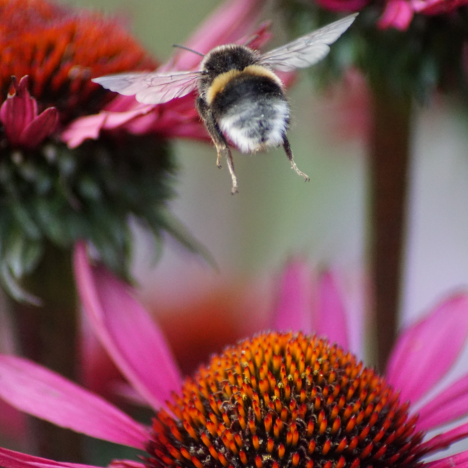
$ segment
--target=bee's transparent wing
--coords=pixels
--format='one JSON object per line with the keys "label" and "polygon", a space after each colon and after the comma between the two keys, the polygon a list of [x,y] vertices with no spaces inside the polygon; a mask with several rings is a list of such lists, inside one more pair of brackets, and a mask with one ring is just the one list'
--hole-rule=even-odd
{"label": "bee's transparent wing", "polygon": [[127,96],[135,95],[136,100],[144,104],[159,104],[167,102],[173,99],[187,95],[196,88],[197,80],[200,75],[201,71],[184,71],[168,73],[146,72],[118,74],[99,77],[92,80],[105,88]]}
{"label": "bee's transparent wing", "polygon": [[276,70],[283,71],[291,71],[297,68],[303,68],[311,66],[325,57],[328,53],[330,49],[329,45],[336,41],[349,27],[356,18],[357,13],[355,13],[302,37],[288,44],[263,54],[260,58],[260,64],[268,66]]}

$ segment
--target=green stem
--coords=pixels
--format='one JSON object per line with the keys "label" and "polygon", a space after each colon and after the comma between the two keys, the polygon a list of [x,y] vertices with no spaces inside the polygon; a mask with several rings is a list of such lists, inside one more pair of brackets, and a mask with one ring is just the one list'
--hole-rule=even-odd
{"label": "green stem", "polygon": [[373,293],[374,316],[376,331],[377,365],[380,370],[384,371],[397,334],[398,313],[401,297],[402,280],[405,239],[405,225],[407,201],[408,174],[410,158],[411,116],[411,100],[404,98],[399,98],[384,91],[380,90],[373,93],[372,114],[372,126],[369,144],[370,168],[370,223],[371,237],[370,252],[371,278]]}
{"label": "green stem", "polygon": [[[22,354],[26,357],[76,382],[77,346],[77,302],[71,262],[71,252],[67,250],[60,250],[49,245],[41,262],[33,273],[24,279],[24,288],[41,299],[42,303],[40,307],[25,303],[11,302],[10,309],[12,313]],[[33,445],[33,449],[39,456],[61,461],[82,462],[81,447],[81,437],[77,434],[36,418],[30,418],[29,431],[29,439]]]}

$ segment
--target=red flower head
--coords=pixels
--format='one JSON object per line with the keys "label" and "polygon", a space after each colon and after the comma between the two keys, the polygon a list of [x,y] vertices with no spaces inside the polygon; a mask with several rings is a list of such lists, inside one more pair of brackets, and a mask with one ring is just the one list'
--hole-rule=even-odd
{"label": "red flower head", "polygon": [[132,69],[142,70],[154,68],[157,64],[117,21],[106,19],[96,13],[77,11],[40,0],[0,0],[0,54],[2,65],[0,72],[0,84],[1,100],[5,99],[10,88],[12,75],[19,78],[29,75],[29,91],[38,102],[40,108],[57,107],[61,124],[68,123],[72,118],[98,111],[109,99],[110,95],[89,80],[93,77]]}

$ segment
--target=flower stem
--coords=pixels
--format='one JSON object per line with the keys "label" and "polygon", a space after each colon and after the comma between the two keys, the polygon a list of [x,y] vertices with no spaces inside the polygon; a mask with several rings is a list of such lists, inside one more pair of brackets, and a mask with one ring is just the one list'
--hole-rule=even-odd
{"label": "flower stem", "polygon": [[[77,344],[77,300],[71,264],[71,254],[69,250],[61,250],[49,244],[39,265],[24,281],[24,286],[28,291],[41,299],[42,303],[40,307],[31,304],[12,301],[10,307],[15,325],[21,351],[24,356],[76,382]],[[29,432],[28,437],[32,445],[32,449],[40,456],[61,461],[82,462],[81,449],[81,437],[72,431],[63,429],[44,421],[31,417],[29,421]]]}
{"label": "flower stem", "polygon": [[408,174],[410,158],[411,118],[411,99],[402,97],[397,97],[389,92],[374,89],[372,104],[372,125],[369,142],[370,170],[370,230],[371,240],[370,247],[371,283],[373,294],[374,318],[376,337],[377,358],[376,362],[380,371],[384,371],[396,336],[399,304],[400,306],[405,240],[405,222],[407,201]]}

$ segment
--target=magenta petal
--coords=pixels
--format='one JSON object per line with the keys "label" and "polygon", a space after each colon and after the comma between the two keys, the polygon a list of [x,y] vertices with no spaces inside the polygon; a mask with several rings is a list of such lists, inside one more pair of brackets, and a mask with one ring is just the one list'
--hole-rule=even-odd
{"label": "magenta petal", "polygon": [[343,302],[336,283],[336,279],[329,271],[321,276],[319,283],[319,292],[318,323],[316,332],[320,335],[326,336],[331,343],[336,343],[346,350],[349,349],[348,331],[346,318],[346,314]]}
{"label": "magenta petal", "polygon": [[7,137],[11,144],[15,145],[19,144],[21,134],[25,128],[37,115],[37,105],[36,100],[31,97],[28,90],[28,76],[23,76],[18,85],[14,82],[16,90],[15,94],[9,95],[2,105],[0,111],[0,119],[4,126]]}
{"label": "magenta petal", "polygon": [[144,427],[101,398],[81,388],[57,374],[22,358],[6,355],[0,355],[0,397],[18,409],[66,428],[94,437],[121,444],[143,449],[148,435]]}
{"label": "magenta petal", "polygon": [[64,462],[59,462],[30,455],[6,449],[0,447],[0,466],[7,468],[98,468],[92,465],[88,465]]}
{"label": "magenta petal", "polygon": [[50,107],[45,110],[30,122],[23,131],[20,138],[20,145],[30,148],[34,148],[55,130],[58,122],[58,112],[56,108]]}
{"label": "magenta petal", "polygon": [[97,139],[107,117],[106,113],[101,113],[76,119],[61,133],[61,139],[67,144],[69,148],[74,148],[80,145],[85,139]]}
{"label": "magenta petal", "polygon": [[419,414],[419,418],[417,422],[417,431],[422,430],[427,431],[460,418],[468,414],[468,375],[465,375],[445,389],[418,410]]}
{"label": "magenta petal", "polygon": [[120,281],[101,266],[93,267],[88,261],[85,244],[80,243],[76,245],[74,257],[75,273],[79,293],[85,310],[89,317],[90,321],[102,344],[116,364],[134,387],[154,409],[163,407],[165,400],[170,398],[171,392],[180,390],[182,380],[179,371],[164,337],[154,322],[138,301],[134,298],[130,287],[125,283]]}
{"label": "magenta petal", "polygon": [[282,275],[279,286],[279,295],[275,311],[275,317],[272,325],[273,329],[280,331],[302,331],[310,334],[314,329],[314,320],[318,319],[313,314],[314,309],[313,298],[314,294],[312,281],[309,269],[304,262],[293,260],[287,265]]}
{"label": "magenta petal", "polygon": [[464,468],[468,467],[468,451],[464,451],[455,455],[453,455],[427,463],[423,463],[425,468],[452,468],[457,467]]}
{"label": "magenta petal", "polygon": [[464,439],[468,437],[468,423],[466,423],[453,429],[440,434],[425,442],[420,446],[421,450],[427,454],[431,454],[447,448],[452,444],[460,440]]}
{"label": "magenta petal", "polygon": [[468,332],[468,299],[466,295],[459,294],[439,304],[427,317],[405,330],[400,336],[390,357],[387,374],[387,379],[393,386],[401,391],[401,400],[415,402],[434,386],[450,368],[458,356],[466,340]]}
{"label": "magenta petal", "polygon": [[[217,45],[233,43],[251,32],[258,22],[260,13],[265,3],[265,0],[226,0],[216,11],[207,18],[186,43],[189,48],[205,54]],[[191,52],[182,51],[176,57],[176,67],[181,70],[190,69],[197,66],[201,59]]]}
{"label": "magenta petal", "polygon": [[[67,143],[70,148],[74,148],[80,145],[85,139],[96,139],[99,137],[101,130],[110,130],[118,128],[126,124],[137,117],[146,114],[155,107],[147,105],[143,106],[138,103],[138,107],[130,109],[127,111],[115,112],[103,110],[98,114],[79,118],[74,121],[62,132],[61,137],[63,141]],[[154,119],[157,120],[155,115]]]}
{"label": "magenta petal", "polygon": [[377,23],[377,26],[382,29],[386,29],[392,27],[402,31],[406,30],[409,26],[413,17],[413,10],[408,0],[389,0],[380,19]]}

